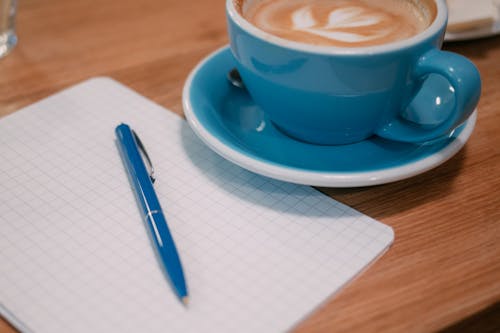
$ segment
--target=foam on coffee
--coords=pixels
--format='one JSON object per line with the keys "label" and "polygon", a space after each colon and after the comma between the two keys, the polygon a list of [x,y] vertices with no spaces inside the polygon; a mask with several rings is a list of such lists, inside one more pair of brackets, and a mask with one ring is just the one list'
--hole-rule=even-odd
{"label": "foam on coffee", "polygon": [[258,28],[279,37],[299,42],[317,45],[325,45],[341,47],[359,47],[377,45],[388,43],[409,38],[425,30],[432,22],[436,15],[434,2],[422,0],[379,0],[375,1],[363,0],[235,0],[236,7],[244,18]]}

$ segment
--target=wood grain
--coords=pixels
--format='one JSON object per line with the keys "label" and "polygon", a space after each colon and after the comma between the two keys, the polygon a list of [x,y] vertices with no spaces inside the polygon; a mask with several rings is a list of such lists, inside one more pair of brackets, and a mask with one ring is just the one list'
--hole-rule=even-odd
{"label": "wood grain", "polygon": [[[456,326],[462,320],[500,302],[500,160],[500,62],[500,36],[471,42],[448,44],[445,48],[465,55],[474,61],[482,74],[483,84],[477,126],[469,142],[457,155],[436,169],[410,179],[376,187],[353,189],[320,189],[325,193],[393,227],[396,235],[395,243],[389,251],[367,271],[298,326],[296,332],[430,332]],[[190,71],[204,56],[227,43],[223,0],[184,1],[172,0],[103,0],[98,2],[51,0],[24,0],[19,2],[18,25],[19,43],[12,53],[0,61],[0,116],[4,116],[73,84],[94,76],[110,76],[182,116],[181,94],[184,81]],[[0,320],[0,332],[15,332],[6,322]],[[473,326],[481,332],[481,319]]]}

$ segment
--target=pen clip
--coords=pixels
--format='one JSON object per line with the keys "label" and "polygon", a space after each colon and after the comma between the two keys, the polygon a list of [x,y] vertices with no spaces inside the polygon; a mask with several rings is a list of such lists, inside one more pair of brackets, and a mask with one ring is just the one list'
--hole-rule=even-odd
{"label": "pen clip", "polygon": [[136,142],[136,143],[140,150],[142,156],[143,155],[144,156],[150,169],[149,176],[151,180],[152,183],[154,183],[156,179],[155,180],[154,173],[154,169],[151,160],[148,155],[144,145],[143,144],[139,137],[134,130],[131,130]]}

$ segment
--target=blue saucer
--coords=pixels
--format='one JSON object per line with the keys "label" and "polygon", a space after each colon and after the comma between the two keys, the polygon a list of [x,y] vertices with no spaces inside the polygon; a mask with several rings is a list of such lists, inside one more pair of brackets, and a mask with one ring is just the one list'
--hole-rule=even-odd
{"label": "blue saucer", "polygon": [[445,139],[432,143],[414,144],[402,143],[386,140],[375,136],[359,143],[336,146],[325,146],[310,144],[292,139],[276,129],[259,107],[255,105],[246,91],[231,85],[227,80],[226,75],[236,65],[228,46],[209,55],[192,71],[185,84],[183,94],[183,104],[186,117],[194,132],[211,148],[223,157],[244,168],[269,177],[300,184],[334,187],[351,187],[375,185],[407,178],[426,171],[444,162],[458,152],[469,138],[475,125],[476,111],[465,124]]}

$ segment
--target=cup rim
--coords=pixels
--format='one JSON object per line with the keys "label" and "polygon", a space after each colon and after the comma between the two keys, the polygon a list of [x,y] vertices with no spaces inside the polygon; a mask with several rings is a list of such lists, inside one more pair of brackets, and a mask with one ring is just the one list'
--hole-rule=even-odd
{"label": "cup rim", "polygon": [[315,45],[288,40],[271,34],[256,27],[250,23],[239,13],[234,4],[235,0],[226,0],[226,11],[229,18],[244,31],[259,39],[283,48],[309,53],[324,55],[342,54],[347,55],[361,55],[385,53],[407,48],[417,44],[433,36],[441,30],[443,26],[446,26],[448,18],[448,10],[444,0],[432,0],[436,5],[437,10],[435,18],[429,27],[415,36],[402,40],[380,45],[360,47],[343,47]]}

